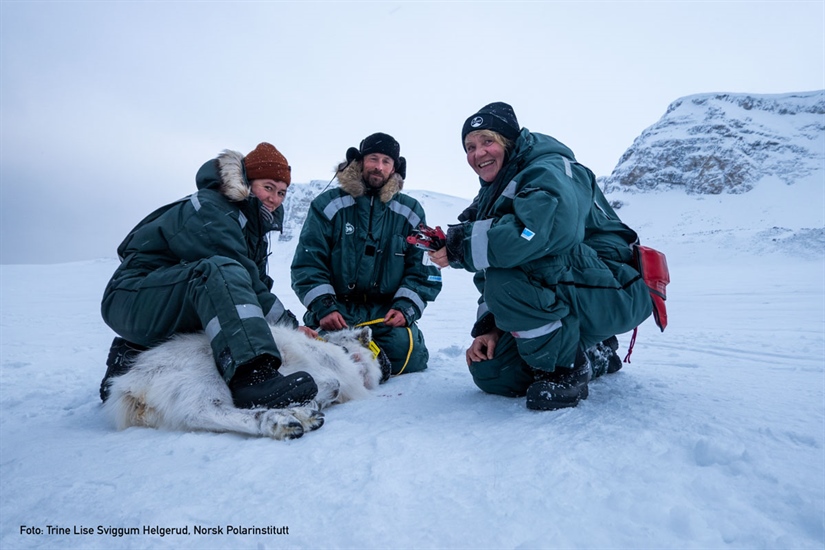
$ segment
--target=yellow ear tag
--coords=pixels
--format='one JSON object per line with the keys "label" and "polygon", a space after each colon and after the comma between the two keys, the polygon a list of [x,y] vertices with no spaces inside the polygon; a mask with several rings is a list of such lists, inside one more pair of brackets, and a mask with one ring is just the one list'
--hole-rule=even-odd
{"label": "yellow ear tag", "polygon": [[374,360],[375,358],[376,360],[381,351],[380,349],[374,341],[370,341],[368,348],[372,352]]}

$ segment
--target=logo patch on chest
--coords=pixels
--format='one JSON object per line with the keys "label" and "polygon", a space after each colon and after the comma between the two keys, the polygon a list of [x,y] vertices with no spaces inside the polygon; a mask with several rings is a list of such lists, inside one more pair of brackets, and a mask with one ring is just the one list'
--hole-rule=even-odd
{"label": "logo patch on chest", "polygon": [[354,228],[352,224],[348,223],[346,223],[345,226],[345,233],[346,235],[350,235],[354,233]]}
{"label": "logo patch on chest", "polygon": [[535,236],[534,232],[525,227],[520,236],[526,240],[529,241]]}

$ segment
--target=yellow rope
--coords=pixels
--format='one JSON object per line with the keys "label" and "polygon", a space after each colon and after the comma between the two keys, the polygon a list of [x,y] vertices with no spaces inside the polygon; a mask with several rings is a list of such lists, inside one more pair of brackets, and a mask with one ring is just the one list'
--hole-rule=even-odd
{"label": "yellow rope", "polygon": [[359,327],[371,325],[380,323],[384,321],[386,319],[382,318],[378,318],[371,321],[368,321],[360,323],[355,325],[355,328],[359,328]]}
{"label": "yellow rope", "polygon": [[404,364],[400,370],[395,376],[402,374],[408,364],[413,348],[413,338],[411,330],[409,327],[406,327],[408,332],[410,343],[407,355]]}
{"label": "yellow rope", "polygon": [[[410,327],[404,327],[407,329],[409,337],[409,343],[410,341],[408,352],[404,364],[397,374],[393,375],[397,376],[403,373],[407,366],[413,349],[413,336]],[[360,323],[355,325],[355,328],[371,325],[377,324],[383,322],[385,318],[380,318]]]}

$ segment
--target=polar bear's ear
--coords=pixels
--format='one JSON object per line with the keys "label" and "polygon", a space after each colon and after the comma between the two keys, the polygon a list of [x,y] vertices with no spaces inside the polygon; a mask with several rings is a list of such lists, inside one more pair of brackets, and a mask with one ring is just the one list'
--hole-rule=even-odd
{"label": "polar bear's ear", "polygon": [[360,344],[365,348],[369,348],[369,345],[372,341],[372,337],[371,330],[368,326],[364,326],[355,334]]}

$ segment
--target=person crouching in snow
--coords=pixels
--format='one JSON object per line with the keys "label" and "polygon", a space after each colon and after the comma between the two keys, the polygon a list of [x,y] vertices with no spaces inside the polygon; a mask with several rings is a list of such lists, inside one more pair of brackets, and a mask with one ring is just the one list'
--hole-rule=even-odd
{"label": "person crouching in snow", "polygon": [[[100,388],[101,400],[107,400],[109,379],[126,371],[138,352],[161,343],[176,333],[203,331],[209,336],[216,367],[230,388],[237,408],[279,408],[312,400],[318,391],[313,378],[302,371],[284,377],[278,372],[282,360],[268,324],[283,324],[298,328],[296,318],[271,291],[273,280],[267,275],[268,233],[279,228],[283,217],[282,204],[289,186],[291,169],[285,157],[271,144],[263,142],[247,155],[227,150],[202,165],[196,176],[197,191],[188,197],[162,207],[145,217],[128,235],[117,250],[121,263],[105,289],[101,309],[103,319],[119,336],[114,339],[107,359],[107,371]],[[317,337],[315,330],[299,327],[308,336]]]}
{"label": "person crouching in snow", "polygon": [[469,208],[459,216],[460,224],[449,226],[446,247],[429,253],[434,264],[462,268],[475,273],[474,282],[481,293],[477,319],[472,331],[473,341],[465,356],[476,385],[486,392],[507,396],[525,396],[528,409],[551,410],[574,406],[587,397],[590,378],[622,368],[615,335],[635,328],[653,312],[648,289],[639,272],[629,265],[637,234],[619,219],[596,184],[594,173],[576,161],[573,151],[552,137],[520,128],[511,105],[499,102],[487,105],[466,120],[461,131],[468,165],[479,175],[481,189]]}
{"label": "person crouching in snow", "polygon": [[407,242],[406,237],[415,231],[420,223],[426,223],[424,210],[418,201],[401,191],[406,175],[406,159],[400,155],[400,145],[391,135],[376,133],[363,139],[358,148],[350,147],[346,153],[346,161],[339,164],[336,173],[340,186],[322,193],[311,202],[291,266],[292,288],[307,309],[304,320],[307,325],[326,331],[334,331],[361,324],[369,324],[376,344],[386,355],[391,365],[385,376],[426,370],[429,356],[423,335],[416,322],[421,317],[427,304],[435,299],[442,287],[441,275],[435,266],[423,264],[423,251]]}

